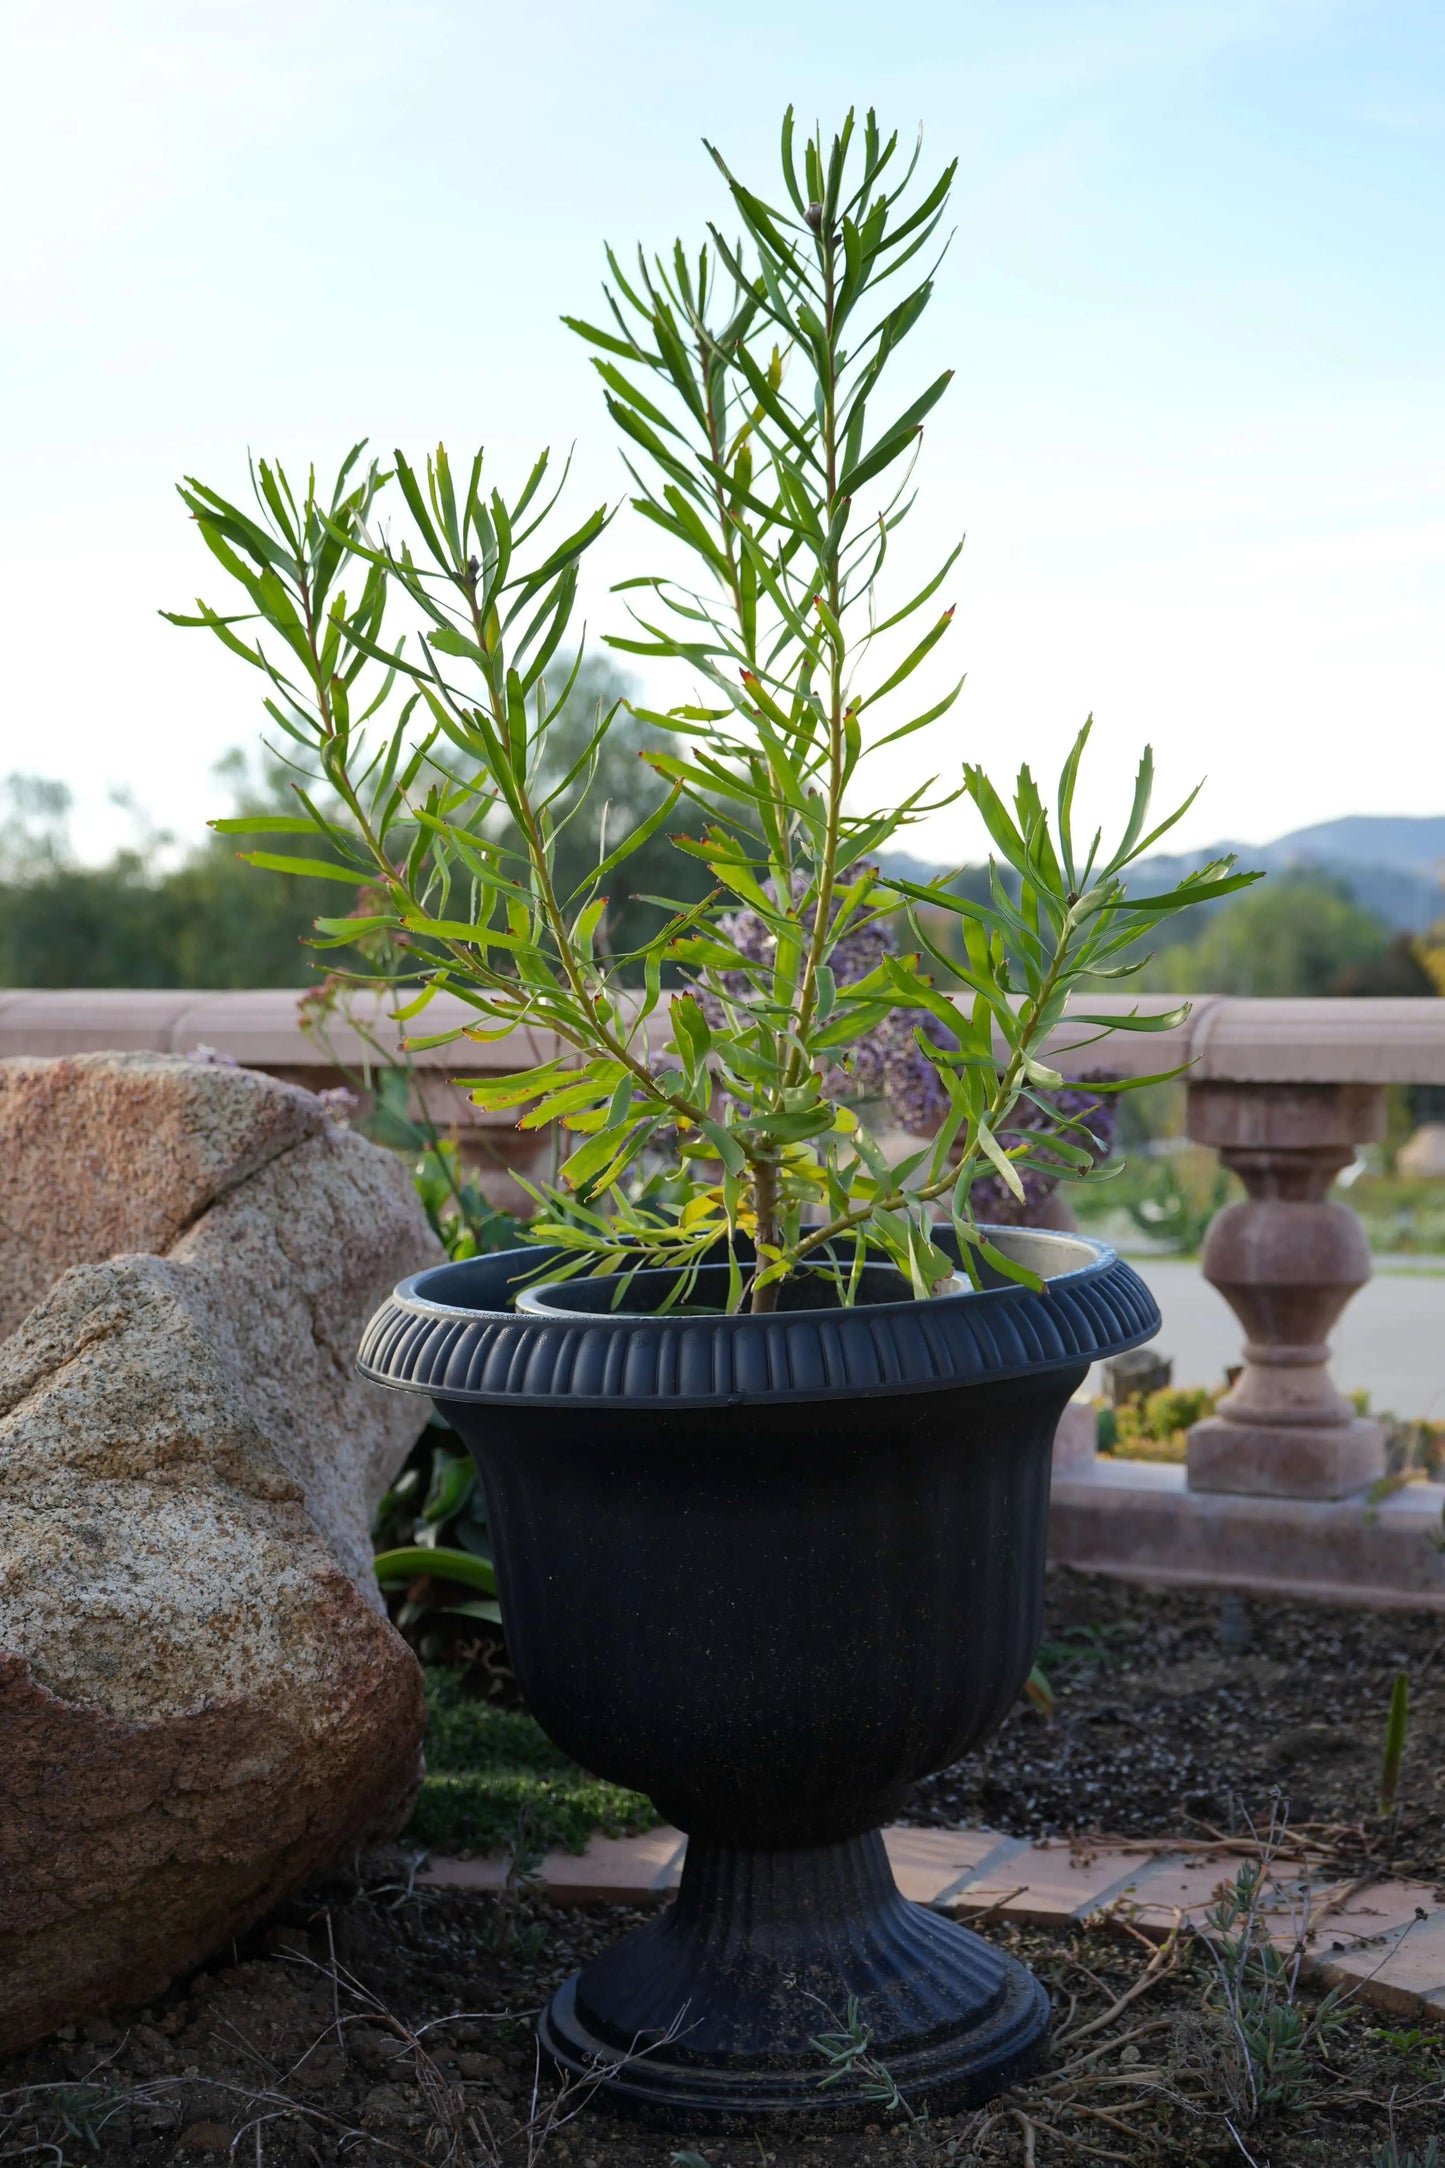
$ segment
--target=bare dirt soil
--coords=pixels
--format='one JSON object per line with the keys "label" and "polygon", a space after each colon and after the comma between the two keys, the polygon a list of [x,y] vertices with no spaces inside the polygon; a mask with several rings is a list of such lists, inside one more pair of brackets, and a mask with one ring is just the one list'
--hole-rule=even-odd
{"label": "bare dirt soil", "polygon": [[971,2163],[1053,2168],[1094,2159],[1203,2168],[1250,2162],[1267,2168],[1422,2168],[1427,2140],[1445,2124],[1445,2036],[1347,2006],[1336,2015],[1276,1993],[1255,2009],[1254,2053],[1241,2060],[1211,1961],[1188,1943],[1160,1953],[1118,1929],[1080,1927],[1060,1936],[996,1927],[988,1931],[1044,1974],[1058,2014],[1050,2065],[1038,2079],[973,2117],[927,2119],[883,2102],[863,2130],[789,2126],[736,2135],[647,2133],[613,2122],[537,2069],[532,2015],[564,1975],[640,1917],[617,1908],[554,1910],[522,1891],[507,1899],[409,1887],[412,1862],[401,1852],[369,1856],[354,1875],[317,1884],[234,1950],[145,2010],[89,2022],[0,2067],[0,2160],[145,2168],[231,2160],[251,2168],[715,2168],[965,2168]]}
{"label": "bare dirt soil", "polygon": [[[256,2168],[860,2168],[917,2162],[920,2168],[1069,2168],[1095,2160],[1191,2168],[1441,2168],[1428,2143],[1445,2137],[1445,2032],[1345,2003],[1337,2008],[1247,1964],[1230,1984],[1200,1942],[1181,1939],[1162,1956],[1119,1921],[1052,1934],[985,1923],[984,1931],[1034,1965],[1049,1985],[1057,2017],[1049,2064],[1036,2080],[975,2116],[927,2118],[881,2096],[875,2122],[860,2130],[790,2125],[736,2135],[647,2133],[614,2122],[538,2068],[531,2020],[559,1980],[642,1916],[619,1908],[553,1909],[523,1885],[502,1899],[416,1886],[417,1848],[401,1844],[314,1884],[213,1964],[144,2010],[97,2018],[0,2065],[0,2162],[145,2168],[229,2160]],[[1056,1699],[1051,1715],[1021,1705],[988,1748],[920,1786],[911,1818],[928,1823],[983,1822],[1023,1835],[1097,1831],[1131,1836],[1266,1826],[1288,1799],[1291,1825],[1355,1870],[1439,1878],[1445,1785],[1445,1619],[1417,1612],[1370,1613],[1139,1588],[1061,1571],[1050,1576],[1044,1662]],[[1396,1813],[1377,1812],[1386,1709],[1399,1670],[1411,1676],[1412,1708]]]}

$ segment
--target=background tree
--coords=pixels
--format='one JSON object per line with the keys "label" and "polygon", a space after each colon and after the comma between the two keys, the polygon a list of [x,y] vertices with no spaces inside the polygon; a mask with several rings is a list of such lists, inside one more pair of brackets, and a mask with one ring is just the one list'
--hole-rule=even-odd
{"label": "background tree", "polygon": [[[306,985],[316,976],[311,954],[303,945],[316,916],[332,899],[323,880],[262,879],[239,860],[232,846],[210,836],[169,870],[156,865],[161,840],[152,835],[144,848],[122,848],[105,866],[81,866],[71,851],[66,825],[71,796],[64,786],[38,777],[12,776],[3,787],[4,811],[0,816],[0,982],[11,987],[231,988]],[[236,754],[220,765],[238,808],[261,814],[286,802],[283,771],[252,774]]]}
{"label": "background tree", "polygon": [[[168,843],[133,806],[141,838],[98,867],[77,863],[69,837],[70,791],[61,781],[14,773],[0,782],[0,984],[14,988],[304,988],[337,959],[309,947],[315,919],[334,908],[335,895],[326,881],[260,871],[242,862],[233,839],[210,833],[169,868],[157,862]],[[603,741],[588,811],[563,830],[558,851],[564,879],[575,887],[605,854],[601,844],[639,826],[667,793],[640,753],[657,738],[623,710]],[[680,813],[612,874],[599,947],[637,947],[661,913],[637,900],[648,893],[693,900],[706,889],[707,870],[672,846],[669,832],[686,824]],[[587,657],[550,740],[554,776],[561,778],[576,764],[594,731],[599,704],[610,709],[629,690],[628,678],[603,656]],[[294,804],[289,769],[272,757],[255,766],[235,750],[216,767],[237,815],[289,814]],[[576,789],[561,802],[567,812],[575,805]]]}
{"label": "background tree", "polygon": [[1159,948],[1141,974],[1139,984],[1155,990],[1245,996],[1324,996],[1336,991],[1342,978],[1376,963],[1386,952],[1391,936],[1381,920],[1354,900],[1343,883],[1315,872],[1282,875],[1232,898],[1212,912],[1194,939]]}

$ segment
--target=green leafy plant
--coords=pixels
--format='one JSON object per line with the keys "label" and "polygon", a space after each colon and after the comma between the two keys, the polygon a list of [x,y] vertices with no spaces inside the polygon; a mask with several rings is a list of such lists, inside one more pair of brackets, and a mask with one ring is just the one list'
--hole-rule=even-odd
{"label": "green leafy plant", "polygon": [[1412,2147],[1406,2147],[1402,2152],[1393,2136],[1376,2156],[1376,2168],[1441,2168],[1442,2159],[1439,2140],[1434,2137],[1428,2139],[1422,2151],[1417,2153]]}
{"label": "green leafy plant", "polygon": [[1437,2027],[1404,2026],[1396,2028],[1373,2028],[1371,2037],[1396,2057],[1411,2076],[1439,2082],[1445,2074],[1445,2037]]}
{"label": "green leafy plant", "polygon": [[[610,518],[606,507],[560,523],[546,453],[513,493],[485,487],[483,454],[458,471],[441,448],[420,467],[398,452],[389,474],[355,446],[327,495],[261,461],[249,512],[195,480],[180,495],[246,607],[187,615],[263,675],[267,711],[297,767],[296,851],[254,850],[253,864],[374,892],[367,915],[317,921],[320,946],[384,937],[400,954],[372,976],[401,990],[396,1014],[416,1024],[439,992],[460,996],[472,1019],[413,1045],[550,1033],[555,1052],[471,1087],[478,1102],[566,1139],[556,1180],[538,1185],[528,1235],[557,1249],[548,1276],[665,1265],[684,1301],[704,1260],[726,1259],[728,1309],[772,1310],[785,1280],[810,1271],[852,1301],[869,1257],[896,1266],[922,1298],[948,1283],[955,1261],[935,1238],[935,1217],[949,1222],[968,1276],[1038,1280],[978,1228],[970,1201],[976,1180],[994,1174],[1016,1198],[1031,1167],[1090,1173],[1097,1141],[1051,1099],[1067,1080],[1046,1054],[1067,1019],[1080,1049],[1111,1028],[1158,1032],[1177,1016],[1070,1008],[1070,995],[1138,970],[1137,937],[1175,912],[1245,885],[1224,858],[1162,893],[1132,897],[1126,875],[1187,810],[1150,825],[1153,757],[1143,755],[1132,804],[1115,843],[1076,835],[1073,801],[1090,725],[1084,725],[1048,805],[1026,766],[1008,803],[976,763],[881,808],[865,800],[870,759],[948,715],[962,680],[913,691],[937,660],[954,612],[937,601],[959,549],[910,592],[890,597],[883,577],[913,503],[913,465],[951,372],[886,399],[907,340],[929,304],[953,167],[929,184],[873,118],[798,143],[790,110],[782,124],[780,200],[766,201],[713,154],[738,231],[624,267],[610,251],[604,324],[567,319],[590,347],[627,458],[633,511],[663,554],[663,568],[621,582],[632,619],[608,644],[689,681],[672,706],[632,705],[663,795],[619,837],[587,788],[619,709],[600,705],[592,739],[564,774],[550,751],[580,663],[561,669],[583,558]],[[981,815],[997,853],[988,901],[883,871],[879,856],[912,824],[963,798]],[[655,898],[655,928],[621,951],[606,944],[610,884],[685,803],[702,829],[673,841],[710,884],[702,898]],[[856,1110],[859,1049],[884,1027],[899,1037],[937,1111],[931,1136],[893,1163]],[[594,863],[569,890],[560,880],[562,834],[595,815]],[[924,921],[958,921],[964,961],[943,954]],[[378,524],[378,499],[394,483],[404,532]],[[410,620],[401,638],[384,631],[393,601]],[[1025,1102],[1041,1113],[1037,1128],[1010,1121]]]}
{"label": "green leafy plant", "polygon": [[[518,1222],[488,1199],[477,1180],[466,1172],[458,1139],[443,1136],[427,1110],[411,1053],[404,1045],[395,1051],[379,1037],[373,1021],[355,1000],[356,988],[334,972],[302,996],[297,1006],[302,1028],[348,1083],[342,1090],[370,1110],[355,1124],[373,1141],[405,1155],[411,1167],[413,1185],[434,1231],[450,1259],[459,1260],[512,1246],[518,1238]],[[358,946],[396,975],[397,951],[385,935],[362,936]],[[335,1027],[339,1023],[361,1043],[362,1059],[358,1067],[347,1063],[337,1049]],[[363,892],[360,908],[364,916],[372,899]]]}
{"label": "green leafy plant", "polygon": [[1057,1695],[1052,1680],[1061,1672],[1069,1672],[1118,1660],[1116,1651],[1110,1644],[1129,1637],[1130,1627],[1119,1623],[1086,1623],[1065,1628],[1058,1638],[1045,1640],[1040,1644],[1037,1661],[1023,1688],[1024,1697],[1046,1718],[1054,1715],[1057,1708]]}
{"label": "green leafy plant", "polygon": [[886,2115],[903,2114],[916,2129],[922,2129],[927,2118],[912,2110],[888,2067],[874,2053],[871,2033],[864,2022],[858,1997],[850,1995],[839,2029],[815,2037],[812,2043],[828,2065],[827,2073],[817,2081],[820,2092],[838,2084],[862,2084],[858,2097]]}
{"label": "green leafy plant", "polygon": [[[475,1466],[442,1416],[434,1413],[373,1518],[374,1570],[394,1622],[426,1659],[446,1658],[468,1625],[501,1626],[497,1585]],[[441,1135],[417,1089],[416,1065],[404,1047],[397,1055],[383,1042],[346,981],[331,974],[299,1002],[303,1028],[347,1081],[346,1092],[357,1105],[371,1104],[356,1124],[371,1140],[404,1155],[429,1223],[451,1259],[458,1260],[510,1246],[518,1239],[518,1223],[488,1200],[477,1181],[465,1171],[458,1141]],[[362,1042],[363,1062],[353,1068],[338,1053],[334,1026],[340,1021]]]}
{"label": "green leafy plant", "polygon": [[1122,1661],[1125,1645],[1134,1637],[1135,1629],[1124,1621],[1081,1622],[1062,1629],[1056,1637],[1045,1639],[1039,1647],[1039,1662],[1051,1672],[1086,1671]]}
{"label": "green leafy plant", "polygon": [[434,1413],[400,1475],[382,1499],[374,1519],[375,1571],[399,1629],[431,1656],[428,1630],[445,1621],[473,1621],[492,1626],[501,1623],[489,1534],[474,1464],[443,1417]]}
{"label": "green leafy plant", "polygon": [[1162,1387],[1138,1400],[1124,1402],[1105,1412],[1111,1418],[1106,1450],[1119,1459],[1184,1461],[1189,1428],[1211,1414],[1221,1394],[1206,1388]]}

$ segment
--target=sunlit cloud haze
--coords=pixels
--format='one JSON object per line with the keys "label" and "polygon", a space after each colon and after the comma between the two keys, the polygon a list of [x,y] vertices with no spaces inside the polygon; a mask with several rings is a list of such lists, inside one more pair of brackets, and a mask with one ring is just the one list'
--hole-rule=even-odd
{"label": "sunlit cloud haze", "polygon": [[[4,705],[0,766],[64,777],[79,797],[78,842],[99,853],[125,833],[106,791],[119,785],[186,841],[225,803],[211,764],[260,733],[256,682],[203,636],[171,630],[155,611],[225,594],[171,490],[183,472],[239,489],[247,448],[326,465],[363,433],[383,448],[485,443],[498,470],[517,475],[539,445],[574,446],[575,504],[620,495],[623,479],[591,370],[558,315],[595,310],[603,244],[693,236],[724,206],[701,136],[769,186],[782,104],[830,124],[855,100],[910,134],[921,120],[930,164],[960,155],[955,238],[909,368],[959,372],[928,430],[912,563],[967,531],[951,645],[969,684],[935,759],[1052,770],[1087,709],[1099,719],[1093,801],[1107,802],[1150,737],[1171,786],[1210,781],[1183,839],[1262,838],[1341,812],[1445,809],[1445,422],[1442,418],[1445,16],[1438,7],[1301,0],[913,0],[807,8],[439,0],[142,0],[57,7],[10,0],[3,141]],[[620,626],[608,581],[653,564],[648,533],[622,514],[590,580],[591,629]],[[916,844],[938,858],[978,847],[961,814],[944,814]],[[919,771],[910,751],[883,779],[898,794]]]}

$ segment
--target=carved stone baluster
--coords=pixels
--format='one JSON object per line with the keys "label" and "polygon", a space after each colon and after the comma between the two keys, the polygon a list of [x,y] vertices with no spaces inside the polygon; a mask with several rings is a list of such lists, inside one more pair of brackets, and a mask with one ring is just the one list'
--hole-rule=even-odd
{"label": "carved stone baluster", "polygon": [[1335,1388],[1328,1373],[1328,1337],[1347,1302],[1372,1275],[1368,1242],[1358,1216],[1326,1194],[1359,1145],[1384,1135],[1385,1089],[1377,1085],[1202,1082],[1189,1086],[1188,1135],[1214,1147],[1247,1188],[1247,1200],[1224,1208],[1209,1228],[1202,1259],[1204,1276],[1230,1302],[1246,1333],[1243,1372],[1213,1415],[1188,1433],[1188,1483],[1191,1490],[1334,1500],[1362,1491],[1385,1472],[1384,1436],[1378,1424],[1361,1418]]}

